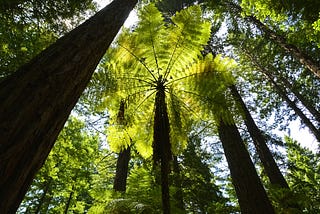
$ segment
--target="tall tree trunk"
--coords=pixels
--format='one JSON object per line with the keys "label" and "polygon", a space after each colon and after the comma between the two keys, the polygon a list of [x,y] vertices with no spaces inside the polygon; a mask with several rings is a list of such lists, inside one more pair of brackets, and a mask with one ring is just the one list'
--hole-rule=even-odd
{"label": "tall tree trunk", "polygon": [[168,115],[166,103],[165,99],[164,82],[162,82],[160,77],[158,85],[159,88],[156,94],[155,103],[154,127],[153,144],[153,157],[156,165],[160,160],[161,168],[161,184],[162,198],[163,214],[170,214],[170,202],[169,187],[169,183],[168,176],[170,172],[170,162],[172,158],[170,139],[170,128]]}
{"label": "tall tree trunk", "polygon": [[30,62],[20,68],[17,72],[0,82],[0,163],[0,209],[2,213],[15,213],[25,194],[35,174],[45,161],[58,135],[76,102],[88,83],[93,72],[102,57],[123,24],[138,0],[115,0],[84,23],[60,39],[41,53]]}
{"label": "tall tree trunk", "polygon": [[229,87],[232,95],[239,105],[239,109],[243,112],[243,116],[245,124],[253,141],[255,147],[261,161],[268,177],[271,183],[280,187],[290,189],[287,183],[275,161],[266,143],[266,141],[260,130],[257,126],[238,91],[235,85]]}
{"label": "tall tree trunk", "polygon": [[114,184],[113,188],[115,191],[124,192],[126,191],[126,187],[127,179],[130,157],[130,153],[131,147],[129,146],[121,151],[119,154],[117,161],[116,169],[116,173],[115,177]]}
{"label": "tall tree trunk", "polygon": [[[244,18],[248,20],[254,25],[261,30],[261,32],[265,34],[267,38],[271,40],[277,44],[284,50],[289,53],[297,60],[308,69],[312,72],[319,78],[320,78],[320,65],[316,61],[312,59],[312,57],[305,53],[296,46],[287,42],[285,37],[284,37],[280,35],[276,32],[267,27],[267,26],[255,17],[256,16],[250,15],[252,16],[247,16]],[[242,13],[242,8],[238,5],[230,1],[227,1],[227,5],[231,8],[238,14]]]}
{"label": "tall tree trunk", "polygon": [[278,93],[282,98],[288,105],[298,116],[305,125],[309,128],[310,132],[314,135],[318,142],[320,142],[320,129],[316,128],[314,124],[311,121],[302,111],[296,104],[296,103],[289,98],[286,92],[274,79],[274,78],[271,73],[267,71],[268,70],[255,60],[251,54],[246,53],[246,55],[250,58],[253,63],[269,80],[274,86],[274,87]]}
{"label": "tall tree trunk", "polygon": [[246,214],[271,214],[275,213],[266,193],[264,188],[258,176],[254,166],[251,160],[248,152],[245,147],[243,143],[239,132],[235,124],[226,124],[222,119],[219,121],[218,128],[219,136],[223,146],[225,155],[228,163],[233,183],[238,199],[241,211],[241,213]]}

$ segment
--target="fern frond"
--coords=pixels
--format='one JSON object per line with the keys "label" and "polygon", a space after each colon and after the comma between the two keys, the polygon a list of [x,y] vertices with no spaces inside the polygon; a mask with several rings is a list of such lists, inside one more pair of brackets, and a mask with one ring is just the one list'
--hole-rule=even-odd
{"label": "fern frond", "polygon": [[[115,121],[111,120],[108,130],[108,140],[114,150],[128,146],[130,142],[127,140],[132,140],[141,156],[147,157],[152,154],[152,138],[154,130],[152,126],[154,118],[153,116],[156,108],[155,103],[155,95],[159,87],[159,83],[163,84],[165,96],[169,96],[168,103],[168,113],[171,123],[169,128],[172,141],[172,148],[175,154],[185,148],[188,128],[187,126],[189,118],[191,119],[190,112],[194,111],[196,115],[199,114],[199,109],[198,99],[191,97],[182,91],[189,89],[193,90],[197,87],[192,83],[192,79],[196,78],[200,79],[205,73],[206,66],[191,66],[198,61],[201,56],[201,51],[209,39],[210,35],[210,23],[205,21],[202,17],[200,6],[193,6],[179,12],[173,17],[171,24],[165,23],[161,14],[153,4],[149,4],[142,9],[139,14],[140,20],[136,29],[132,32],[126,31],[118,38],[117,45],[107,53],[108,59],[105,64],[105,68],[111,72],[113,78],[116,82],[113,96],[106,96],[105,103],[112,99],[117,100],[105,105],[110,112],[111,118],[116,116],[117,105],[122,99],[126,100],[127,105],[126,114],[129,118],[126,126],[119,126]],[[199,91],[203,90],[199,87]]]}
{"label": "fern frond", "polygon": [[180,84],[184,84],[183,83],[189,87],[188,91],[193,91],[202,96],[195,96],[194,99],[199,99],[199,102],[202,103],[203,111],[209,111],[216,118],[223,118],[226,122],[232,120],[232,116],[229,111],[227,111],[229,103],[225,97],[225,93],[228,87],[234,83],[234,79],[231,72],[236,66],[234,61],[227,58],[223,58],[219,55],[212,60],[212,56],[209,56],[190,67],[190,73],[197,74],[192,80],[189,78],[183,79],[187,82],[181,81]]}

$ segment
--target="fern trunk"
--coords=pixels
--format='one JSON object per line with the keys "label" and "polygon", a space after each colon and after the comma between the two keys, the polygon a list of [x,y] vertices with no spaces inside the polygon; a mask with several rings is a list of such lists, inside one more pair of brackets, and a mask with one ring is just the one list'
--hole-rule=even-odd
{"label": "fern trunk", "polygon": [[[118,155],[118,157],[116,167],[116,174],[115,176],[113,188],[115,191],[124,192],[126,191],[127,175],[128,175],[129,163],[131,156],[131,149],[129,145],[127,148],[123,148]],[[119,110],[117,116],[117,123],[120,125],[124,126],[126,125],[125,114],[125,101],[121,99]]]}
{"label": "fern trunk", "polygon": [[76,102],[88,83],[92,74],[100,60],[123,24],[138,0],[115,0],[84,23],[60,39],[12,75],[0,83],[0,164],[0,209],[2,213],[15,213],[35,175],[46,159],[58,135]]}
{"label": "fern trunk", "polygon": [[127,178],[129,166],[130,156],[131,148],[129,147],[125,149],[124,149],[119,153],[116,166],[116,172],[113,189],[116,191],[123,192],[127,191],[126,190]]}
{"label": "fern trunk", "polygon": [[169,182],[168,177],[170,170],[170,162],[172,158],[171,150],[170,137],[170,131],[168,114],[166,105],[164,88],[160,87],[156,94],[155,103],[154,127],[153,144],[153,157],[156,165],[160,160],[161,168],[161,184],[162,198],[163,214],[170,214],[170,205]]}
{"label": "fern trunk", "polygon": [[237,196],[241,211],[241,213],[246,214],[271,214],[275,213],[266,193],[264,188],[258,176],[254,166],[251,160],[248,152],[245,147],[243,143],[239,132],[235,124],[227,124],[222,120],[220,120],[218,126],[219,136],[223,146],[225,155],[228,163],[233,183]]}

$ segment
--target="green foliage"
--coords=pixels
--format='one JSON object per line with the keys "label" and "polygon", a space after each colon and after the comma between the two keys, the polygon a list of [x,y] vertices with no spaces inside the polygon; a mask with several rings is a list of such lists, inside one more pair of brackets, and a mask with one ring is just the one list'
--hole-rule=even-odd
{"label": "green foliage", "polygon": [[[117,96],[105,97],[105,103],[109,103],[107,107],[111,114],[111,118],[115,118],[117,103],[121,100],[125,100],[127,105],[126,116],[130,128],[126,128],[125,133],[120,135],[122,139],[131,138],[135,144],[139,152],[146,157],[150,156],[151,147],[152,125],[154,106],[154,100],[158,82],[163,79],[168,101],[169,116],[171,123],[172,140],[173,144],[172,148],[174,152],[179,152],[185,143],[186,122],[179,109],[189,108],[185,102],[185,98],[179,96],[180,87],[182,80],[194,75],[189,68],[200,56],[200,51],[206,43],[210,34],[210,24],[202,20],[200,7],[195,6],[191,7],[178,13],[172,17],[172,24],[166,24],[161,14],[153,4],[144,7],[140,14],[140,21],[137,28],[132,33],[124,32],[118,40],[118,47],[109,52],[110,59],[106,64],[108,70],[114,75],[117,80]],[[113,149],[121,148],[121,146],[113,146],[112,143],[121,144],[123,141],[119,140],[119,130],[114,120],[109,128],[108,141]],[[126,139],[124,145],[128,144]],[[117,134],[113,134],[115,130]]]}
{"label": "green foliage", "polygon": [[195,84],[191,85],[190,91],[194,91],[198,96],[193,97],[200,102],[203,111],[212,115],[217,122],[222,118],[226,123],[234,123],[232,115],[228,110],[230,104],[225,97],[225,93],[230,85],[234,84],[234,79],[231,72],[236,69],[236,62],[228,58],[224,58],[223,59],[221,55],[217,55],[213,60],[211,55],[207,55],[205,58],[194,65],[196,73],[198,70],[201,73],[194,78]]}
{"label": "green foliage", "polygon": [[[316,27],[319,20],[319,1],[311,0],[305,1],[302,3],[301,1],[295,0],[288,2],[281,2],[273,0],[261,1],[246,0],[241,2],[241,5],[243,9],[243,13],[248,16],[253,15],[263,22],[267,24],[267,26],[278,31],[280,35],[286,35],[290,43],[296,44],[300,47],[305,47],[306,44],[311,45],[315,44],[319,46],[319,32]],[[311,49],[307,50],[311,52]]]}
{"label": "green foliage", "polygon": [[[281,87],[294,99],[293,90],[299,91],[310,103],[319,109],[319,81],[310,75],[294,60],[244,19],[237,17],[227,1],[197,1],[211,5],[204,16],[199,6],[193,6],[180,11],[186,5],[193,5],[193,1],[169,1],[174,8],[164,17],[153,4],[146,5],[139,12],[139,23],[133,29],[124,29],[117,41],[108,51],[94,75],[86,94],[87,100],[81,98],[81,104],[96,116],[103,111],[109,119],[105,125],[110,150],[118,152],[130,145],[140,153],[131,161],[126,194],[115,193],[112,188],[115,170],[116,156],[106,149],[99,148],[99,141],[96,135],[89,133],[82,122],[72,118],[60,136],[48,159],[34,181],[19,211],[33,213],[40,207],[40,212],[60,213],[64,211],[68,198],[72,196],[69,211],[76,213],[161,213],[161,190],[157,180],[159,173],[151,168],[154,103],[159,81],[165,86],[166,100],[170,122],[170,137],[173,153],[179,156],[182,182],[181,186],[171,183],[170,192],[171,196],[182,190],[186,213],[239,213],[235,193],[227,174],[223,173],[225,177],[220,177],[213,173],[224,168],[218,165],[221,154],[211,155],[201,144],[206,135],[196,139],[187,139],[190,132],[195,132],[194,125],[203,122],[223,119],[226,123],[234,123],[233,117],[238,114],[228,97],[227,88],[237,80],[256,116],[262,118],[261,123],[270,129],[280,126],[286,130],[289,120],[297,118],[283,103],[273,86],[260,71],[259,67],[267,68]],[[39,53],[59,36],[78,23],[88,10],[93,10],[92,1],[4,1],[0,3],[0,78],[7,75]],[[271,29],[283,36],[290,42],[297,45],[317,60],[319,55],[320,21],[317,1],[293,1],[287,2],[270,0],[262,1],[243,0],[241,4],[244,16],[254,15]],[[304,213],[319,213],[319,157],[287,137],[288,168],[286,174],[292,191],[269,187],[269,194],[278,213],[295,213],[296,210],[287,208],[294,204],[304,208]],[[211,22],[222,22],[223,17],[227,17],[224,27],[228,28],[224,42],[216,44],[213,36],[220,37],[221,32],[209,31],[220,27],[210,25],[208,17],[219,18]],[[119,103],[125,102],[125,123],[118,122]],[[184,213],[178,207],[174,197],[170,197],[173,213]],[[275,126],[269,126],[264,124],[271,116],[275,116]],[[212,55],[202,56],[204,52],[216,53],[223,52],[223,54]],[[293,88],[284,86],[283,78],[291,84]],[[224,55],[230,55],[236,62]],[[315,3],[311,8],[309,2]],[[214,48],[223,45],[219,50]]]}
{"label": "green foliage", "polygon": [[188,145],[181,157],[181,172],[182,177],[181,186],[183,193],[182,195],[185,207],[187,213],[231,213],[233,209],[232,206],[227,205],[227,199],[223,196],[219,186],[217,184],[218,176],[212,173],[213,167],[210,168],[209,163],[212,165],[219,163],[221,157],[214,156],[213,158],[212,154],[200,147],[202,143],[200,136],[193,136],[189,138]]}
{"label": "green foliage", "polygon": [[38,173],[31,186],[30,190],[28,191],[24,200],[20,207],[21,213],[24,208],[29,213],[33,213],[37,210],[44,213],[47,212],[63,212],[66,208],[69,197],[71,197],[71,201],[69,205],[69,210],[76,212],[83,212],[88,209],[92,202],[92,198],[89,194],[90,185],[95,168],[93,164],[98,152],[99,142],[97,136],[87,133],[84,129],[84,124],[77,119],[71,117],[67,122],[66,126],[60,134],[56,143],[44,165]]}
{"label": "green foliage", "polygon": [[12,1],[2,0],[0,3],[0,54],[0,79],[8,75],[30,60],[56,40],[60,36],[79,24],[85,18],[96,9],[96,7],[92,0],[79,1],[75,0],[67,1],[56,1],[28,0],[24,1],[18,0]]}
{"label": "green foliage", "polygon": [[288,18],[286,14],[281,13],[281,11],[279,14],[279,8],[275,8],[279,6],[279,2],[277,5],[277,2],[272,0],[260,1],[261,0],[256,1],[250,0],[243,0],[245,1],[241,1],[241,7],[243,8],[244,12],[245,15],[249,15],[255,14],[259,19],[264,20],[268,17],[272,17],[274,20],[279,21],[283,21],[287,19]]}
{"label": "green foliage", "polygon": [[288,170],[287,179],[292,190],[297,196],[299,200],[296,200],[303,209],[305,213],[319,213],[320,209],[320,194],[319,196],[320,190],[319,191],[320,183],[320,169],[319,154],[316,154],[306,148],[301,147],[298,142],[288,137],[285,138],[287,150],[288,166]]}
{"label": "green foliage", "polygon": [[[148,165],[149,164],[143,164],[143,166],[136,165],[131,169],[128,177],[127,186],[127,190],[125,194],[113,191],[112,187],[108,187],[108,185],[96,183],[101,187],[92,191],[99,195],[99,197],[95,197],[94,205],[90,208],[89,212],[94,214],[99,213],[161,213],[161,193],[160,186],[155,184],[154,178]],[[103,183],[107,180],[102,179]],[[109,182],[113,180],[109,178]]]}

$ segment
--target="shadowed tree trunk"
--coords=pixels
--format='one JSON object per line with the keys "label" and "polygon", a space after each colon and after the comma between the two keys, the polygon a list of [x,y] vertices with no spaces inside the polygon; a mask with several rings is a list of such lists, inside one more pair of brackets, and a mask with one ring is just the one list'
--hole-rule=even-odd
{"label": "shadowed tree trunk", "polygon": [[242,214],[271,214],[275,213],[271,204],[268,198],[264,188],[258,176],[254,166],[251,160],[248,152],[245,147],[243,143],[239,132],[235,124],[226,124],[222,119],[219,121],[218,128],[219,136],[223,146],[225,155],[228,163],[232,179],[232,182],[235,188],[241,211]]}
{"label": "shadowed tree trunk", "polygon": [[[117,163],[116,168],[116,172],[113,189],[116,191],[125,192],[126,190],[126,186],[128,171],[131,151],[131,149],[129,145],[127,148],[123,148],[121,152],[118,155]],[[119,110],[117,116],[117,123],[120,125],[124,126],[126,125],[125,116],[125,101],[121,99]]]}
{"label": "shadowed tree trunk", "polygon": [[155,101],[154,129],[153,142],[153,158],[156,165],[160,160],[161,168],[161,184],[162,198],[163,214],[170,214],[170,203],[169,186],[168,175],[170,172],[170,162],[172,158],[170,139],[170,130],[169,121],[166,103],[165,98],[165,91],[164,82],[162,78],[158,79],[158,84],[157,91]]}
{"label": "shadowed tree trunk", "polygon": [[316,128],[309,118],[308,118],[296,104],[294,101],[293,101],[288,97],[286,92],[274,81],[272,77],[268,77],[270,81],[274,86],[278,93],[282,98],[294,112],[298,115],[302,122],[303,123],[309,128],[310,132],[314,135],[318,142],[320,142],[320,130]]}
{"label": "shadowed tree trunk", "polygon": [[[250,15],[252,16],[246,16],[245,18],[261,30],[262,33],[269,39],[274,42],[278,45],[284,50],[289,53],[304,66],[312,72],[319,78],[320,78],[320,66],[312,57],[305,53],[296,46],[287,42],[285,37],[284,37],[280,35],[276,32],[267,27],[267,26],[255,17],[256,16]],[[242,10],[242,8],[238,5],[230,1],[226,1],[225,3],[227,7],[231,8],[232,9],[239,15],[241,14]]]}
{"label": "shadowed tree trunk", "polygon": [[67,214],[70,206],[71,202],[74,192],[72,190],[69,194],[69,196],[65,207],[64,214]]}
{"label": "shadowed tree trunk", "polygon": [[117,161],[116,169],[116,173],[115,177],[114,184],[113,188],[115,191],[124,192],[126,191],[126,187],[127,179],[130,157],[130,150],[131,150],[130,146],[125,149],[122,150],[119,154]]}
{"label": "shadowed tree trunk", "polygon": [[88,83],[92,74],[100,60],[138,0],[115,0],[91,18],[49,47],[15,73],[4,80],[0,84],[0,183],[0,209],[2,213],[15,213],[27,190],[35,174],[45,161],[58,135],[76,102]]}
{"label": "shadowed tree trunk", "polygon": [[289,189],[289,187],[281,172],[276,163],[266,143],[266,141],[260,130],[257,126],[238,91],[235,85],[229,86],[232,96],[233,94],[234,99],[238,102],[240,110],[243,112],[243,116],[245,124],[249,132],[252,139],[253,139],[254,145],[261,161],[268,177],[271,183],[280,187]]}

